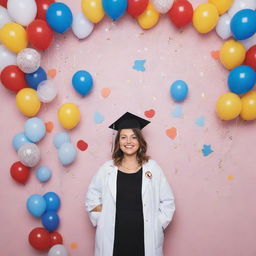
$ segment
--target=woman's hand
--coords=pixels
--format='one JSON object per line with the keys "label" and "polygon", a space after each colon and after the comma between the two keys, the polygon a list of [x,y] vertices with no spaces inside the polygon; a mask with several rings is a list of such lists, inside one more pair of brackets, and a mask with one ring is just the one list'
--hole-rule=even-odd
{"label": "woman's hand", "polygon": [[92,208],[91,212],[101,212],[102,210],[102,204],[98,205],[93,209]]}

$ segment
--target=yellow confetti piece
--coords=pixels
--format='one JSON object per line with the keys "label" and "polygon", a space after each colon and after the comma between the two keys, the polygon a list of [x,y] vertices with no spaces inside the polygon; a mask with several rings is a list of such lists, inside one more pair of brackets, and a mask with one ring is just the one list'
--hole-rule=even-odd
{"label": "yellow confetti piece", "polygon": [[78,244],[76,242],[72,242],[70,245],[71,249],[77,249],[78,248]]}
{"label": "yellow confetti piece", "polygon": [[226,178],[230,181],[234,180],[234,176],[232,175],[230,175]]}

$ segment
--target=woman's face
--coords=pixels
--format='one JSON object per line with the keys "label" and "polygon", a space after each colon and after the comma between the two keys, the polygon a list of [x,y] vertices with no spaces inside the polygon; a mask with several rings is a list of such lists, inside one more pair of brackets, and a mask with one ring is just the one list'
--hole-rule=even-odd
{"label": "woman's face", "polygon": [[139,144],[137,136],[135,134],[132,129],[122,129],[120,133],[119,141],[120,147],[120,148],[124,154],[131,155],[136,154],[137,150],[138,150],[140,145]]}

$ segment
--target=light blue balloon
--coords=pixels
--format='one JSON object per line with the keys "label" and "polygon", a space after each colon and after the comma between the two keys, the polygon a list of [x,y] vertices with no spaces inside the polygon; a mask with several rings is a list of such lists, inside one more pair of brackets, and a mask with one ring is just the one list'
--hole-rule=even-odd
{"label": "light blue balloon", "polygon": [[75,147],[70,143],[65,143],[63,144],[62,144],[58,151],[58,157],[61,163],[65,166],[70,164],[74,162],[76,158],[77,154],[77,151]]}
{"label": "light blue balloon", "polygon": [[54,192],[47,192],[44,196],[46,203],[46,207],[47,211],[57,211],[60,207],[60,199],[58,195]]}
{"label": "light blue balloon", "polygon": [[41,182],[45,182],[49,180],[51,177],[52,173],[51,169],[45,166],[42,166],[36,169],[36,175],[37,179]]}
{"label": "light blue balloon", "polygon": [[36,142],[40,141],[45,135],[46,134],[46,130],[45,125],[42,120],[36,117],[32,117],[34,118],[29,118],[25,123],[25,134],[28,139],[35,143]]}
{"label": "light blue balloon", "polygon": [[114,20],[116,20],[120,18],[125,12],[127,8],[127,0],[102,0],[102,5],[105,12],[108,16]]}
{"label": "light blue balloon", "polygon": [[44,197],[39,194],[32,194],[28,199],[26,204],[27,208],[27,209],[32,216],[37,217],[41,217],[46,210],[46,202],[44,198]]}
{"label": "light blue balloon", "polygon": [[172,98],[176,101],[182,101],[187,97],[188,91],[188,87],[186,83],[182,80],[177,80],[171,84],[170,90],[170,94]]}
{"label": "light blue balloon", "polygon": [[26,137],[24,133],[19,133],[17,134],[13,137],[12,144],[16,151],[18,151],[21,146],[26,143],[31,143],[31,141]]}
{"label": "light blue balloon", "polygon": [[59,132],[54,136],[53,141],[54,145],[58,150],[62,144],[71,142],[70,135],[69,137],[68,133],[64,132]]}

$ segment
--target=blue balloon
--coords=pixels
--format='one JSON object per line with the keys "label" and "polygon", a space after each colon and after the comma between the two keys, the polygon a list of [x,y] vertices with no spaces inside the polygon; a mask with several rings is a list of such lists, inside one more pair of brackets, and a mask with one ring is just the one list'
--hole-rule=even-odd
{"label": "blue balloon", "polygon": [[256,31],[256,11],[249,9],[244,9],[239,11],[232,17],[230,25],[231,31],[233,35],[236,40],[244,40],[252,36],[253,36]]}
{"label": "blue balloon", "polygon": [[56,193],[52,192],[47,192],[44,196],[46,203],[46,210],[49,211],[57,211],[60,207],[60,199],[58,195]]}
{"label": "blue balloon", "polygon": [[58,33],[63,33],[69,29],[72,24],[73,18],[72,12],[71,11],[69,7],[63,3],[59,2],[57,2],[50,5],[46,12],[46,18],[47,22],[54,31]]}
{"label": "blue balloon", "polygon": [[81,71],[78,71],[73,75],[72,82],[73,87],[77,92],[83,96],[87,95],[92,89],[93,85],[93,80],[91,74],[88,72],[83,70],[79,70]]}
{"label": "blue balloon", "polygon": [[55,211],[48,211],[44,213],[41,219],[42,223],[42,224],[46,230],[47,229],[49,232],[53,232],[58,228],[59,224],[59,217]]}
{"label": "blue balloon", "polygon": [[26,137],[24,133],[19,133],[17,134],[13,137],[12,144],[15,149],[16,150],[18,151],[21,146],[26,143],[31,143],[31,141]]}
{"label": "blue balloon", "polygon": [[77,154],[77,151],[75,147],[70,143],[65,143],[61,145],[58,151],[58,157],[61,163],[65,166],[70,164],[74,162],[76,158]]}
{"label": "blue balloon", "polygon": [[188,87],[186,83],[182,80],[177,80],[171,84],[170,90],[170,94],[172,98],[176,101],[182,101],[187,97],[188,91]]}
{"label": "blue balloon", "polygon": [[45,80],[47,80],[47,75],[44,69],[40,67],[35,71],[35,72],[27,74],[25,74],[25,78],[29,86],[34,89],[37,90],[37,88],[40,83],[41,82]]}
{"label": "blue balloon", "polygon": [[37,142],[41,140],[45,135],[46,134],[46,130],[45,125],[42,120],[36,117],[32,117],[34,118],[29,118],[25,123],[25,134],[27,138],[33,142]]}
{"label": "blue balloon", "polygon": [[32,194],[28,199],[26,205],[27,209],[31,215],[35,216],[33,217],[38,217],[42,216],[42,215],[46,210],[46,202],[43,196],[42,196],[38,194]]}
{"label": "blue balloon", "polygon": [[251,90],[253,87],[256,81],[256,74],[254,70],[249,66],[245,65],[241,65],[231,70],[228,76],[228,86],[231,92],[233,92],[237,94],[242,94],[247,92]]}
{"label": "blue balloon", "polygon": [[36,175],[37,179],[41,182],[45,182],[49,180],[51,177],[52,173],[51,169],[45,166],[42,166],[36,169]]}
{"label": "blue balloon", "polygon": [[102,2],[103,8],[105,12],[108,16],[114,20],[116,20],[120,18],[125,12],[127,8],[127,0],[102,0]]}
{"label": "blue balloon", "polygon": [[68,142],[71,142],[70,135],[69,137],[68,133],[64,132],[59,132],[54,136],[53,141],[54,145],[57,149],[60,148],[61,145]]}

